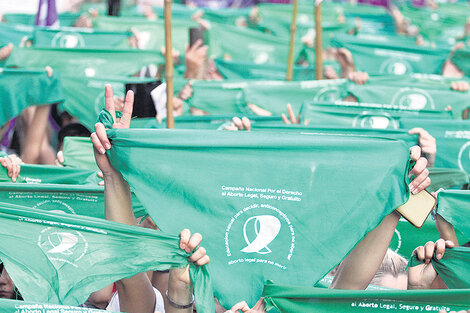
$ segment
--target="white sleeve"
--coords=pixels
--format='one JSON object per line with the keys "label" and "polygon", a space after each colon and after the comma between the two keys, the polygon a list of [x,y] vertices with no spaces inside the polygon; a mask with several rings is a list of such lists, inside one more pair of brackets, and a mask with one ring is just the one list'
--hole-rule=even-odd
{"label": "white sleeve", "polygon": [[[156,299],[156,303],[154,312],[157,313],[165,313],[164,302],[163,298],[160,292],[155,288],[153,288],[155,295]],[[107,311],[117,312],[121,312],[119,302],[119,297],[117,292],[115,292],[112,297],[107,307],[106,308]]]}

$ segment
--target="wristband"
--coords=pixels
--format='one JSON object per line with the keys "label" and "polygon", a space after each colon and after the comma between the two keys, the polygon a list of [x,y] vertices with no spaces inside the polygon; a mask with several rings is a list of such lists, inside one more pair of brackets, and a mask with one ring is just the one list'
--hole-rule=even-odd
{"label": "wristband", "polygon": [[187,309],[192,307],[195,301],[194,294],[192,296],[192,301],[188,304],[182,305],[175,302],[170,298],[168,294],[168,289],[166,292],[166,297],[170,305],[175,308],[180,309]]}

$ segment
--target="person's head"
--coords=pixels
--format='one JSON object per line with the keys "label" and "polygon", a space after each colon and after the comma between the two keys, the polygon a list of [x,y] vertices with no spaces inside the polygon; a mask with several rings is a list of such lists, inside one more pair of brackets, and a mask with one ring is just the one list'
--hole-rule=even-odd
{"label": "person's head", "polygon": [[57,151],[61,151],[62,149],[63,141],[65,137],[69,136],[90,137],[91,133],[86,127],[81,124],[77,123],[71,123],[61,128],[58,134],[57,147]]}
{"label": "person's head", "polygon": [[407,277],[406,268],[408,263],[406,259],[402,257],[398,254],[389,249],[388,250],[383,260],[381,265],[378,270],[371,282],[372,285],[398,289],[407,289]]}
{"label": "person's head", "polygon": [[1,264],[0,262],[0,298],[13,299],[17,299],[17,290],[16,292],[15,286],[12,280],[5,269],[2,262]]}

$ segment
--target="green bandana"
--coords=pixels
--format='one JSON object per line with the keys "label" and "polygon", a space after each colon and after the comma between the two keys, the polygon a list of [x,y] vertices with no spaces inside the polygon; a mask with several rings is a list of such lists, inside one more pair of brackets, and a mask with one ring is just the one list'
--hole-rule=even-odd
{"label": "green bandana", "polygon": [[[131,277],[139,273],[151,270],[165,270],[171,268],[186,267],[188,254],[179,248],[179,237],[166,235],[162,232],[98,219],[71,215],[46,213],[35,209],[3,204],[0,209],[0,256],[9,274],[25,300],[72,305],[77,305],[85,302],[90,294],[118,280]],[[214,306],[209,275],[206,267],[197,267],[191,264],[190,275],[194,286],[197,310],[201,312],[214,312]]]}
{"label": "green bandana", "polygon": [[[259,298],[264,280],[274,278],[278,281],[311,285],[318,281],[346,255],[368,232],[376,227],[382,219],[407,199],[407,181],[409,149],[402,141],[355,137],[285,133],[177,130],[109,129],[112,118],[105,110],[99,117],[108,129],[108,137],[114,142],[108,155],[113,166],[120,170],[161,230],[174,233],[184,226],[210,239],[204,244],[210,256],[216,296],[224,307],[228,307],[243,299],[252,305]],[[339,240],[331,230],[338,227],[349,235]],[[331,194],[341,180],[341,192],[335,192],[335,201],[331,201]],[[354,159],[354,167],[349,161]],[[315,267],[310,266],[315,259]]]}
{"label": "green bandana", "polygon": [[444,190],[439,193],[438,198],[438,212],[442,217],[465,235],[468,241],[470,238],[470,226],[468,222],[470,215],[469,205],[470,201],[470,191],[466,190]]}
{"label": "green bandana", "polygon": [[265,298],[266,307],[267,311],[274,309],[274,308],[284,313],[311,312],[321,313],[340,312],[356,312],[360,313],[369,312],[391,312],[404,313],[429,311],[436,312],[442,309],[448,311],[453,310],[457,311],[462,310],[466,310],[470,305],[470,290],[383,290],[371,291],[337,290],[320,288],[287,286],[268,284],[265,286],[263,294]]}
{"label": "green bandana", "polygon": [[96,309],[82,308],[78,307],[64,306],[52,304],[46,304],[13,300],[0,299],[0,309],[2,313],[27,313],[31,312],[46,313],[58,313],[56,312],[65,313],[104,313],[110,311],[105,311]]}
{"label": "green bandana", "polygon": [[[252,63],[259,65],[264,65],[287,64],[289,47],[289,38],[280,38],[273,35],[259,32],[248,28],[225,25],[212,25],[210,31],[210,46],[211,54],[219,58],[228,58],[234,61]],[[297,40],[294,51],[294,62],[297,58],[302,48],[302,43]]]}
{"label": "green bandana", "polygon": [[348,92],[352,94],[357,98],[359,102],[372,103],[384,103],[394,105],[399,107],[420,110],[445,110],[448,106],[452,107],[453,115],[455,119],[461,119],[462,112],[470,106],[468,100],[470,95],[470,91],[465,92],[455,91],[450,89],[451,82],[457,80],[442,77],[437,75],[425,75],[416,74],[412,75],[404,75],[397,79],[396,76],[384,76],[370,77],[366,84],[360,85],[351,82],[348,86]]}
{"label": "green bandana", "polygon": [[130,48],[128,39],[132,34],[129,32],[122,32],[100,31],[85,29],[64,28],[54,29],[37,28],[34,32],[34,47],[55,48],[74,48],[103,49],[108,49],[112,48],[121,49]]}
{"label": "green bandana", "polygon": [[[432,265],[437,273],[450,289],[470,289],[470,274],[468,269],[470,262],[470,247],[455,247],[446,249],[442,259],[438,260],[435,254],[431,260]],[[419,260],[415,254],[410,261],[409,266],[413,267],[424,263]]]}
{"label": "green bandana", "polygon": [[336,35],[332,40],[332,45],[336,47],[345,47],[352,53],[357,71],[364,71],[374,75],[385,74],[389,74],[400,75],[414,73],[440,74],[442,69],[443,64],[451,50],[436,48],[430,48],[413,45],[399,45],[396,43],[379,42],[375,41],[348,35]]}
{"label": "green bandana", "polygon": [[124,101],[125,97],[126,89],[125,85],[131,83],[142,83],[155,82],[155,79],[150,78],[128,77],[122,76],[100,77],[79,77],[70,74],[61,76],[61,80],[63,87],[66,100],[60,108],[66,111],[71,115],[78,118],[79,121],[90,130],[94,130],[94,126],[99,112],[104,109],[105,101],[105,85],[110,84],[113,89],[114,98]]}
{"label": "green bandana", "polygon": [[[220,59],[215,59],[215,63],[218,71],[226,78],[230,80],[241,79],[275,80],[286,80],[286,65],[258,64],[234,61],[228,61]],[[294,65],[293,72],[293,80],[297,81],[310,80],[314,79],[315,75],[315,69],[312,67],[306,67]]]}
{"label": "green bandana", "polygon": [[6,63],[7,66],[31,67],[36,67],[43,68],[48,65],[62,74],[66,74],[78,76],[86,76],[90,77],[111,75],[122,76],[132,75],[140,71],[142,67],[152,64],[158,65],[164,61],[160,51],[126,50],[115,50],[70,49],[23,48],[16,47],[12,52]]}
{"label": "green bandana", "polygon": [[470,49],[466,48],[468,49],[462,49],[456,50],[451,58],[451,62],[457,66],[466,76],[470,76],[470,60],[469,62],[470,54]]}
{"label": "green bandana", "polygon": [[301,112],[301,121],[309,120],[309,123],[318,126],[337,126],[367,128],[377,128],[381,129],[388,128],[396,129],[400,127],[400,120],[403,118],[434,118],[451,119],[452,115],[450,111],[426,110],[413,110],[402,108],[395,105],[346,102],[336,102],[335,104],[316,102],[305,102],[302,107]]}
{"label": "green bandana", "polygon": [[0,111],[0,125],[17,116],[25,109],[29,106],[36,106],[63,102],[64,98],[58,76],[56,73],[50,78],[45,70],[5,69],[0,68],[0,103],[2,107]]}
{"label": "green bandana", "polygon": [[0,46],[6,45],[10,43],[14,44],[16,46],[20,45],[24,38],[31,38],[33,33],[34,27],[28,25],[14,24],[12,25],[4,23],[0,23]]}

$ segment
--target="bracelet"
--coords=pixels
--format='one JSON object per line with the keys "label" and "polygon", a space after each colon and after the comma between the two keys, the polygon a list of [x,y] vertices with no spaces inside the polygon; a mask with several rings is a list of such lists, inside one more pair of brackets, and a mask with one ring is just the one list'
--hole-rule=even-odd
{"label": "bracelet", "polygon": [[187,309],[192,307],[195,301],[194,294],[192,296],[192,301],[188,304],[182,305],[175,302],[170,298],[168,294],[168,289],[166,292],[166,297],[170,305],[175,308],[180,309]]}

